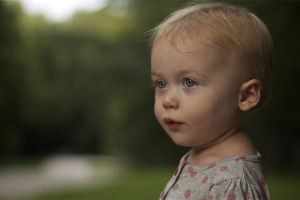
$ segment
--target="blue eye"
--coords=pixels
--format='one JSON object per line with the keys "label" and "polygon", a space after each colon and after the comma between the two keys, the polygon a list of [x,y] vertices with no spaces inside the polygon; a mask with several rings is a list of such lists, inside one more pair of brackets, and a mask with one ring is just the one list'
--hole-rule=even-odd
{"label": "blue eye", "polygon": [[157,86],[157,87],[161,89],[166,87],[166,83],[163,81],[158,81]]}
{"label": "blue eye", "polygon": [[185,79],[185,80],[184,84],[188,87],[191,87],[195,85],[197,83],[191,79]]}

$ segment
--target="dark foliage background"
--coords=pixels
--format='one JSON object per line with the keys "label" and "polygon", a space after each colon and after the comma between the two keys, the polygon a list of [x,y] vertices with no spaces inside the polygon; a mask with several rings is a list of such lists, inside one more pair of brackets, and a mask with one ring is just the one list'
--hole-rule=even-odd
{"label": "dark foliage background", "polygon": [[[188,149],[176,146],[160,128],[153,114],[154,93],[150,79],[150,54],[148,46],[149,35],[144,34],[171,13],[187,1],[176,0],[129,0],[122,4],[112,0],[102,9],[92,13],[80,12],[68,21],[61,23],[48,22],[41,16],[31,16],[25,13],[17,1],[0,1],[0,157],[3,161],[13,158],[23,158],[35,156],[43,156],[60,152],[67,152],[85,154],[110,154],[126,158],[138,164],[176,164],[178,160]],[[245,121],[245,127],[254,141],[258,150],[264,155],[265,166],[276,169],[280,168],[297,169],[300,165],[299,151],[300,147],[300,125],[299,121],[300,105],[299,87],[300,83],[300,23],[300,1],[228,1],[229,3],[245,6],[254,12],[265,22],[273,36],[276,49],[276,73],[273,98],[263,109],[248,116]]]}

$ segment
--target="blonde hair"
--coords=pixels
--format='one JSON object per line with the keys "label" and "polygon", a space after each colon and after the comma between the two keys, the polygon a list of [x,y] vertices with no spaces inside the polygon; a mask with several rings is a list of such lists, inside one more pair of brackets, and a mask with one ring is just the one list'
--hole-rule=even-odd
{"label": "blonde hair", "polygon": [[242,65],[241,72],[245,79],[257,79],[262,83],[261,98],[258,107],[263,105],[267,102],[271,95],[272,87],[272,76],[274,61],[274,49],[272,39],[270,33],[264,23],[255,15],[246,9],[221,3],[193,3],[173,13],[160,24],[151,31],[152,35],[151,42],[152,47],[162,38],[167,39],[177,48],[196,46],[197,44],[210,43],[219,48],[229,55],[236,56]]}

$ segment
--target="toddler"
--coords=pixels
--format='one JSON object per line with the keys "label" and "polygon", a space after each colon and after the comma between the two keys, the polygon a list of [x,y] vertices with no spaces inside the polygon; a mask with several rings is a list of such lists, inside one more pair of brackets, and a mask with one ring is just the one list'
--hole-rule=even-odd
{"label": "toddler", "polygon": [[261,165],[261,157],[254,147],[250,139],[242,129],[242,121],[245,114],[249,111],[263,106],[269,98],[271,93],[271,81],[274,56],[273,42],[270,34],[263,22],[246,9],[221,3],[202,3],[189,5],[175,12],[153,30],[151,60],[151,71],[152,79],[156,89],[155,94],[155,115],[162,127],[177,145],[186,146],[193,148],[180,160],[178,168],[160,196],[160,200],[181,199],[213,200],[270,199],[268,186]]}

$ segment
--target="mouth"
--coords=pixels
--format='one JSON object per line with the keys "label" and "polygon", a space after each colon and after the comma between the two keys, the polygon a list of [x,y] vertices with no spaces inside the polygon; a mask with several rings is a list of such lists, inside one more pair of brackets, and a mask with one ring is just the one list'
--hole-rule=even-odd
{"label": "mouth", "polygon": [[183,123],[181,122],[176,121],[171,118],[165,117],[164,120],[167,125],[170,129],[176,129],[180,127]]}

